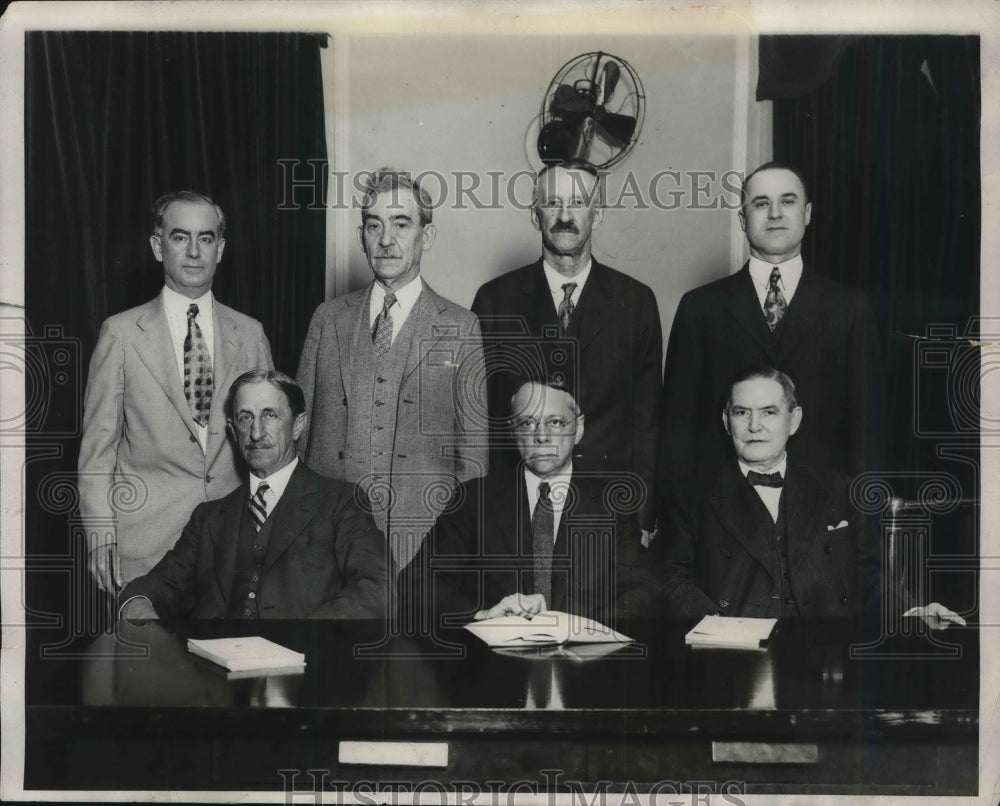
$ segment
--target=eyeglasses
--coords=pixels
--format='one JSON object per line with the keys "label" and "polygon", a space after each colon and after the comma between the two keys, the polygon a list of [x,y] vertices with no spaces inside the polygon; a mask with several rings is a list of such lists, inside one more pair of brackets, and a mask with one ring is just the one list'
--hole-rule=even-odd
{"label": "eyeglasses", "polygon": [[513,430],[520,433],[533,433],[537,432],[540,426],[544,425],[546,430],[550,433],[561,433],[574,424],[580,417],[575,417],[571,419],[557,416],[552,416],[540,421],[534,418],[522,418],[510,420],[510,425]]}

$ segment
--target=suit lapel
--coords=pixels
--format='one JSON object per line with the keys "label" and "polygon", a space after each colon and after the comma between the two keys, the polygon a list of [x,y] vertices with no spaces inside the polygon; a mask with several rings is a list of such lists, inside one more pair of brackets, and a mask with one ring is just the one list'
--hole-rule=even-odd
{"label": "suit lapel", "polygon": [[445,301],[435,293],[426,282],[422,281],[423,287],[416,303],[410,313],[413,326],[413,336],[403,372],[403,380],[414,372],[436,343],[446,334],[456,337],[463,335],[454,331],[454,327],[449,327],[440,321],[441,315],[446,309]]}
{"label": "suit lapel", "polygon": [[304,466],[300,463],[293,472],[286,488],[272,515],[274,519],[263,565],[265,575],[276,561],[306,528],[316,515],[315,497],[319,494],[318,487],[310,482]]}
{"label": "suit lapel", "polygon": [[707,500],[722,524],[761,566],[770,572],[773,564],[769,542],[772,523],[764,505],[757,494],[743,476],[735,460],[730,460],[724,467],[717,485]]}
{"label": "suit lapel", "polygon": [[520,289],[523,298],[521,310],[527,311],[527,326],[532,335],[539,337],[548,336],[558,338],[561,332],[561,325],[553,302],[553,298],[547,282],[541,259],[529,271]]}
{"label": "suit lapel", "polygon": [[247,504],[248,486],[245,482],[239,489],[238,494],[227,497],[222,503],[217,532],[210,532],[214,547],[214,557],[216,577],[224,604],[223,612],[227,611],[231,590],[235,576],[237,552],[240,536],[240,530],[243,511]]}
{"label": "suit lapel", "polygon": [[824,302],[817,287],[815,274],[804,266],[798,286],[782,320],[782,330],[777,363],[785,365],[791,356],[803,345],[811,342],[816,339],[815,323],[823,318],[823,308]]}
{"label": "suit lapel", "polygon": [[196,429],[187,401],[184,395],[169,327],[160,297],[143,306],[136,321],[138,335],[133,341],[134,348],[176,410],[181,419],[193,436],[197,436]]}
{"label": "suit lapel", "polygon": [[372,287],[371,283],[364,294],[351,294],[341,298],[341,305],[334,315],[339,355],[339,365],[343,387],[347,396],[350,396],[352,390],[353,360],[357,352],[355,348],[358,339],[370,337],[368,326],[369,319],[368,315]]}
{"label": "suit lapel", "polygon": [[820,500],[819,491],[815,490],[811,479],[805,477],[792,466],[787,470],[784,493],[787,497],[785,503],[786,530],[788,539],[789,569],[792,579],[796,578],[795,573],[812,549],[812,545],[820,536],[817,519],[819,512],[818,504]]}
{"label": "suit lapel", "polygon": [[749,335],[764,351],[772,363],[776,363],[776,351],[773,337],[765,321],[749,269],[749,262],[733,277],[728,302],[728,309]]}
{"label": "suit lapel", "polygon": [[580,355],[597,338],[607,321],[617,321],[617,309],[620,305],[620,301],[616,295],[614,287],[609,281],[606,267],[593,260],[590,276],[580,296],[579,304],[573,315],[567,335],[577,339]]}

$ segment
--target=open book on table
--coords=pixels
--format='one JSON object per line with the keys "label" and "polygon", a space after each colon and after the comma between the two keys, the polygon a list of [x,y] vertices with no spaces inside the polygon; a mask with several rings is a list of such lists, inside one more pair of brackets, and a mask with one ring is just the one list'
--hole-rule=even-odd
{"label": "open book on table", "polygon": [[507,647],[553,645],[569,643],[614,643],[619,644],[632,643],[632,639],[594,620],[558,611],[542,611],[530,619],[516,616],[508,616],[471,622],[464,627],[492,647]]}

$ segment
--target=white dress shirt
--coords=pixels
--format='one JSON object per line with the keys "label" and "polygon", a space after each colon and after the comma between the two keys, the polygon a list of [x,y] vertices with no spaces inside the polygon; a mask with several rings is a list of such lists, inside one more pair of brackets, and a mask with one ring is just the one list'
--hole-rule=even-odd
{"label": "white dress shirt", "polygon": [[572,475],[572,464],[570,463],[562,472],[543,480],[525,467],[524,476],[529,507],[529,517],[533,518],[538,499],[538,488],[542,481],[547,481],[550,486],[549,498],[552,504],[553,514],[553,546],[555,543],[563,511],[571,493],[569,489]]}
{"label": "white dress shirt", "polygon": [[[195,319],[205,340],[213,366],[213,378],[215,374],[214,331],[214,299],[211,291],[196,299],[191,299],[164,285],[161,297],[171,336],[179,375],[183,390],[184,367],[184,343],[188,330],[187,316],[189,307],[193,303],[198,305],[199,311]],[[195,423],[196,431],[201,448],[205,451],[207,443],[207,427]]]}
{"label": "white dress shirt", "polygon": [[565,297],[565,293],[562,286],[568,283],[576,283],[576,287],[570,298],[574,308],[578,305],[580,296],[589,276],[593,262],[589,260],[581,272],[571,278],[560,273],[543,259],[543,269],[552,297],[554,307],[558,315],[559,306]]}
{"label": "white dress shirt", "polygon": [[[396,301],[394,305],[390,307],[390,314],[392,318],[392,340],[394,341],[419,297],[423,287],[422,278],[418,275],[409,282],[395,291]],[[369,332],[375,325],[375,321],[382,311],[386,294],[386,290],[380,282],[374,281],[370,298],[370,315]]]}
{"label": "white dress shirt", "polygon": [[790,304],[797,288],[803,272],[803,261],[800,254],[781,264],[772,264],[755,257],[749,257],[749,271],[751,275],[761,308],[763,309],[770,282],[770,276],[776,265],[780,273],[779,285],[785,298],[786,304]]}
{"label": "white dress shirt", "polygon": [[[780,500],[783,487],[771,487],[760,485],[751,485],[767,508],[774,522],[778,520]],[[776,466],[771,469],[768,473],[781,473],[782,479],[786,479],[787,454],[785,454]],[[744,464],[740,459],[738,462],[742,473],[745,479],[749,472],[756,469]]]}

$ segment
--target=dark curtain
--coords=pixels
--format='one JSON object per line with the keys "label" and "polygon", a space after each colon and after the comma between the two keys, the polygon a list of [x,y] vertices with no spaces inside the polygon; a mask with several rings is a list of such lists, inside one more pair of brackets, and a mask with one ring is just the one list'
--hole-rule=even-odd
{"label": "dark curtain", "polygon": [[[37,337],[60,338],[68,342],[75,360],[65,384],[45,380],[46,407],[29,445],[27,475],[28,551],[42,559],[71,556],[74,548],[66,508],[46,499],[54,477],[62,478],[75,469],[86,369],[102,321],[108,316],[154,298],[162,287],[162,269],[149,248],[151,202],[164,192],[189,188],[209,194],[226,212],[226,249],[212,288],[218,300],[263,322],[277,367],[293,374],[312,311],[323,300],[325,277],[325,214],[319,189],[311,206],[308,193],[297,192],[298,209],[278,209],[288,199],[281,160],[301,160],[300,178],[311,170],[305,160],[326,160],[324,109],[319,50],[326,40],[308,33],[30,32],[26,34],[25,77],[26,308],[28,330]],[[40,571],[29,575],[29,591],[39,595],[42,609],[67,586],[81,596],[87,580],[77,578],[73,586]],[[37,346],[43,364],[47,347]]]}
{"label": "dark curtain", "polygon": [[[805,260],[836,280],[867,291],[881,331],[886,358],[889,470],[913,474],[911,479],[897,479],[893,484],[904,497],[917,498],[928,473],[955,474],[963,497],[978,492],[979,357],[977,348],[980,263],[980,74],[978,36],[919,36],[825,37],[761,36],[759,100],[774,100],[774,158],[801,166],[809,183],[814,215],[802,250]],[[975,545],[956,536],[946,551],[975,552]]]}

